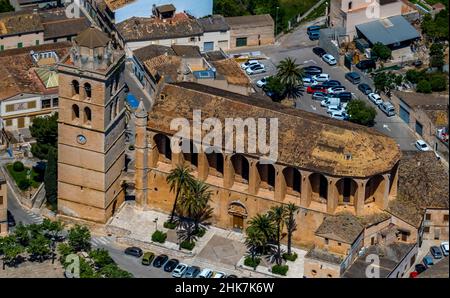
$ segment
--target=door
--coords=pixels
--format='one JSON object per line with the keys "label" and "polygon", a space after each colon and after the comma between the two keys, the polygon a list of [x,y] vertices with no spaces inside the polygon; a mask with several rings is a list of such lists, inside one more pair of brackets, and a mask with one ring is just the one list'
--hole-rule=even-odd
{"label": "door", "polygon": [[244,220],[245,219],[241,216],[233,215],[233,228],[243,230]]}
{"label": "door", "polygon": [[214,49],[214,42],[204,42],[204,52],[213,51]]}
{"label": "door", "polygon": [[18,128],[24,128],[25,126],[25,118],[23,117],[21,117],[17,119],[18,121]]}
{"label": "door", "polygon": [[399,111],[399,115],[402,120],[406,123],[409,124],[410,118],[409,119],[410,115],[409,112],[403,107],[400,105]]}
{"label": "door", "polygon": [[416,132],[421,136],[423,135],[423,126],[420,122],[416,121],[415,128]]}

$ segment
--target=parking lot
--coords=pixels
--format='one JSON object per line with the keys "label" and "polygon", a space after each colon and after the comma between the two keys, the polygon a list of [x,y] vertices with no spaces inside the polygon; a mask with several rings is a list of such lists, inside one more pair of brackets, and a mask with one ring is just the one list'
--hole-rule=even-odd
{"label": "parking lot", "polygon": [[441,262],[444,258],[448,258],[448,255],[447,257],[443,256],[443,257],[439,259],[435,259],[430,253],[430,249],[432,246],[436,246],[440,248],[440,246],[443,241],[439,240],[424,240],[418,251],[418,253],[415,264],[413,265],[404,277],[408,278],[410,273],[414,271],[415,271],[415,265],[418,264],[423,264],[423,260],[425,256],[430,256],[433,260],[434,265],[435,265],[439,262]]}

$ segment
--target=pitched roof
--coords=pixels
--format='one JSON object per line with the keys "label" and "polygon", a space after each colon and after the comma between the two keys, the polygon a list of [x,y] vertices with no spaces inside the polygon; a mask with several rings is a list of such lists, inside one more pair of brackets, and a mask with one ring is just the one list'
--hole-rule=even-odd
{"label": "pitched roof", "polygon": [[427,94],[425,97],[422,93],[412,92],[394,91],[394,95],[400,99],[412,108],[419,107],[439,107],[447,108],[449,104],[449,97],[447,93],[447,95],[441,94]]}
{"label": "pitched roof", "polygon": [[133,17],[117,24],[116,25],[116,29],[119,33],[120,37],[126,42],[136,41],[151,40],[168,39],[201,35],[204,32],[202,28],[195,18],[190,17],[184,13],[176,13],[173,18],[162,20],[155,18]]}
{"label": "pitched roof", "polygon": [[161,5],[156,7],[157,10],[161,13],[169,12],[174,11],[176,10],[175,6],[172,4],[164,4],[166,5]]}
{"label": "pitched roof", "polygon": [[88,28],[89,28],[90,24],[89,20],[83,16],[79,18],[67,18],[64,8],[56,8],[58,9],[44,10],[39,12],[44,29],[44,39],[47,40],[64,37],[76,36],[80,32]]}
{"label": "pitched roof", "polygon": [[112,11],[114,11],[125,6],[130,3],[137,1],[135,0],[104,0],[104,2],[108,8]]}
{"label": "pitched roof", "polygon": [[214,16],[210,16],[198,19],[198,21],[202,27],[205,32],[207,32],[228,31],[229,27],[225,19],[222,15],[212,15]]}
{"label": "pitched roof", "polygon": [[229,84],[239,85],[242,86],[246,86],[246,87],[250,86],[250,80],[244,72],[239,65],[233,58],[225,59],[224,60],[214,61],[211,62],[216,69],[218,74],[223,75]]}
{"label": "pitched roof", "polygon": [[171,47],[159,45],[149,45],[144,47],[137,49],[133,51],[133,55],[137,57],[140,61],[144,62],[144,61],[158,56],[167,54],[168,55],[175,55],[175,53]]}
{"label": "pitched roof", "polygon": [[182,45],[172,45],[171,47],[177,56],[179,56],[185,58],[201,58],[202,56],[201,54],[198,46]]}
{"label": "pitched roof", "polygon": [[244,27],[252,27],[269,26],[273,26],[274,22],[270,14],[265,14],[261,15],[250,15],[244,16],[230,17],[226,17],[225,19],[228,24],[231,28]]}
{"label": "pitched roof", "polygon": [[358,218],[350,214],[338,214],[334,216],[327,216],[319,227],[314,233],[320,237],[332,239],[337,241],[346,243],[351,244],[355,241],[362,231],[363,231],[364,227]]}
{"label": "pitched roof", "polygon": [[98,29],[92,26],[83,31],[75,38],[75,42],[80,46],[85,47],[92,49],[106,46],[111,40],[105,33]]}
{"label": "pitched roof", "polygon": [[[149,120],[149,127],[169,134],[175,134],[170,129],[170,122],[175,117],[184,117],[192,120],[192,109],[202,109],[202,118],[217,117],[223,122],[225,117],[254,118],[278,118],[278,163],[290,165],[333,175],[356,177],[365,177],[384,172],[390,171],[397,162],[401,155],[396,142],[392,139],[372,129],[347,122],[339,121],[315,114],[283,106],[266,99],[252,96],[245,96],[204,85],[186,82],[166,85],[162,91],[165,95],[165,100],[157,98]],[[351,154],[352,159],[346,159],[346,154]],[[259,152],[252,155],[260,156]]]}
{"label": "pitched roof", "polygon": [[398,15],[399,16],[395,16],[366,23],[358,25],[356,25],[357,31],[358,30],[373,44],[380,42],[385,45],[390,45],[398,43],[409,40],[420,38],[420,35],[414,27],[402,16]]}
{"label": "pitched roof", "polygon": [[40,19],[39,14],[28,11],[23,11],[19,12],[0,13],[0,36],[5,36],[43,31],[44,29]]}
{"label": "pitched roof", "polygon": [[330,252],[316,248],[314,248],[310,250],[305,254],[305,258],[313,259],[329,263],[338,265],[342,263],[343,260],[341,256],[336,255]]}

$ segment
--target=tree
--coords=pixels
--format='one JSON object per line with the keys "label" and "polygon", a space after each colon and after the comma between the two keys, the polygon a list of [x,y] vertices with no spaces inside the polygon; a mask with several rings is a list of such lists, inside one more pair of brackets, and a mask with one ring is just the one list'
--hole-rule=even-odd
{"label": "tree", "polygon": [[0,0],[0,13],[14,11],[14,7],[12,6],[8,0]]}
{"label": "tree", "polygon": [[390,48],[383,44],[379,42],[378,42],[374,44],[372,48],[373,53],[382,60],[385,61],[391,58],[392,52]]}
{"label": "tree", "polygon": [[248,252],[251,258],[252,258],[253,264],[255,264],[255,260],[258,254],[260,254],[264,249],[264,248],[267,244],[266,239],[264,235],[260,230],[256,229],[252,226],[251,226],[246,229],[246,231],[245,244],[248,250]]}
{"label": "tree", "polygon": [[285,215],[285,211],[284,207],[280,205],[281,206],[274,206],[268,211],[268,215],[272,222],[274,223],[275,227],[276,245],[276,249],[275,253],[272,254],[273,260],[278,264],[276,265],[281,265],[282,261],[281,242],[281,235],[284,225]]}
{"label": "tree", "polygon": [[130,273],[126,271],[121,269],[115,264],[109,264],[101,268],[100,273],[102,275],[107,278],[133,278],[133,275]]}
{"label": "tree", "polygon": [[296,220],[295,218],[295,214],[299,209],[300,208],[295,205],[296,204],[290,203],[289,204],[285,206],[285,223],[287,231],[287,252],[290,256],[291,253],[292,237],[293,232],[296,230],[297,226]]}
{"label": "tree", "polygon": [[431,67],[435,67],[441,70],[445,63],[444,60],[444,47],[442,44],[438,43],[433,43],[430,47],[430,65]]}
{"label": "tree", "polygon": [[41,263],[43,261],[45,257],[49,255],[51,251],[50,248],[51,241],[44,236],[40,234],[34,238],[30,240],[29,245],[27,248],[28,253],[38,258]]}
{"label": "tree", "polygon": [[448,17],[448,8],[437,13],[434,18],[429,14],[425,15],[422,21],[421,26],[423,32],[427,37],[433,41],[442,40],[448,40],[449,36]]}
{"label": "tree", "polygon": [[261,232],[261,233],[264,237],[264,242],[266,243],[273,242],[275,238],[276,230],[276,228],[273,223],[269,216],[266,214],[257,214],[257,215],[250,219],[248,223],[250,228],[251,227],[257,231]]}
{"label": "tree", "polygon": [[13,234],[20,245],[25,246],[27,246],[30,240],[30,237],[28,228],[20,222],[18,222],[20,223],[16,226]]}
{"label": "tree", "polygon": [[402,75],[397,75],[391,72],[382,72],[375,74],[375,75],[373,79],[374,83],[374,85],[377,91],[383,92],[388,96],[390,97],[391,93],[391,91],[402,84],[403,80],[404,80]]}
{"label": "tree", "polygon": [[115,264],[114,260],[110,257],[109,253],[106,249],[100,248],[102,249],[97,249],[93,250],[89,253],[89,257],[93,260],[95,264],[98,268],[102,268],[112,264],[115,265]]}
{"label": "tree", "polygon": [[186,221],[180,221],[180,223],[178,227],[177,234],[178,240],[180,244],[183,242],[193,243],[197,240],[195,225],[192,221],[188,220]]}
{"label": "tree", "polygon": [[434,92],[445,91],[447,86],[447,83],[446,76],[442,74],[432,74],[429,81],[430,82],[432,91]]}
{"label": "tree", "polygon": [[53,149],[56,156],[57,148],[58,129],[57,124],[58,114],[56,113],[52,115],[45,117],[38,117],[34,118],[30,127],[30,132],[32,137],[36,139],[36,143],[32,144],[31,151],[34,156],[40,159],[47,159],[49,151]]}
{"label": "tree", "polygon": [[190,169],[185,165],[179,165],[174,169],[173,169],[167,177],[166,180],[170,187],[171,192],[175,190],[176,194],[169,222],[173,222],[178,200],[180,196],[184,196],[192,186],[194,183],[194,178],[190,172]]}
{"label": "tree", "polygon": [[45,188],[47,201],[52,205],[50,206],[56,207],[57,199],[57,167],[56,150],[52,148],[48,150],[48,160],[44,176],[44,186]]}
{"label": "tree", "polygon": [[69,244],[74,252],[85,251],[89,251],[91,247],[90,238],[91,240],[91,235],[89,230],[87,227],[83,226],[77,224],[69,230],[68,236],[68,240]]}
{"label": "tree", "polygon": [[191,186],[187,191],[185,195],[181,197],[178,206],[179,212],[182,216],[190,218],[194,222],[195,228],[195,232],[197,233],[200,226],[207,226],[208,224],[206,221],[211,218],[213,210],[210,208],[209,203],[212,194],[208,186],[204,182],[200,181],[194,180]]}
{"label": "tree", "polygon": [[285,87],[277,76],[272,76],[267,79],[266,84],[264,87],[264,91],[265,90],[267,95],[271,97],[271,99],[278,102],[284,98],[285,91]]}
{"label": "tree", "polygon": [[413,69],[411,69],[407,71],[405,76],[406,80],[414,84],[417,84],[419,81],[424,75],[424,73]]}
{"label": "tree", "polygon": [[14,235],[10,235],[5,237],[4,237],[0,243],[0,250],[3,254],[3,270],[5,265],[5,264],[16,266],[18,258],[20,257],[20,254],[24,252],[24,247],[18,243],[17,239]]}
{"label": "tree", "polygon": [[80,258],[80,264],[79,262],[80,268],[80,278],[97,278],[101,277],[91,266],[84,258]]}
{"label": "tree", "polygon": [[57,220],[58,221],[52,221],[46,218],[43,222],[42,225],[43,228],[50,237],[56,240],[59,238],[59,233],[64,230],[64,225],[61,221]]}
{"label": "tree", "polygon": [[349,120],[352,122],[357,123],[363,125],[373,125],[376,116],[376,112],[375,108],[366,105],[366,102],[358,99],[359,100],[353,100],[348,103],[347,108],[347,112],[349,116]]}
{"label": "tree", "polygon": [[277,75],[276,75],[284,86],[286,96],[293,98],[299,97],[301,94],[300,88],[303,83],[302,78],[304,75],[303,69],[297,64],[295,59],[288,57],[281,61],[277,66]]}
{"label": "tree", "polygon": [[429,81],[425,80],[421,80],[417,85],[416,91],[420,93],[431,93],[432,91],[432,87]]}

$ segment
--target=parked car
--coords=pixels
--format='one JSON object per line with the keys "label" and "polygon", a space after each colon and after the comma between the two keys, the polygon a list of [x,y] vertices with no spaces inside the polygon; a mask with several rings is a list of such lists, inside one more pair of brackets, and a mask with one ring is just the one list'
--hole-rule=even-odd
{"label": "parked car", "polygon": [[316,85],[319,83],[312,78],[303,78],[303,86],[307,87],[309,86]]}
{"label": "parked car", "polygon": [[449,242],[442,242],[440,246],[444,256],[447,257],[449,254]]}
{"label": "parked car", "polygon": [[369,100],[370,100],[375,104],[378,106],[379,105],[383,103],[383,101],[379,94],[373,93],[373,92],[369,94],[368,95]]}
{"label": "parked car", "polygon": [[317,92],[312,93],[312,99],[315,100],[323,100],[327,98],[329,96],[326,93],[317,91]]}
{"label": "parked car", "polygon": [[395,109],[393,105],[389,102],[383,102],[383,103],[379,105],[380,110],[384,112],[388,117],[394,116],[395,114]]}
{"label": "parked car", "polygon": [[318,82],[324,82],[329,80],[329,75],[324,73],[323,73],[321,74],[320,74],[313,76],[313,79]]}
{"label": "parked car", "polygon": [[317,25],[314,25],[307,27],[307,34],[310,34],[312,32],[316,32],[320,30],[321,28],[322,27]]}
{"label": "parked car", "polygon": [[413,64],[415,67],[419,67],[423,65],[423,62],[421,60],[417,60],[413,62]]}
{"label": "parked car", "polygon": [[7,214],[8,227],[14,227],[16,225],[16,221],[15,221],[14,217],[10,211],[8,209]]}
{"label": "parked car", "polygon": [[415,267],[415,271],[419,273],[419,274],[423,272],[427,269],[425,265],[418,263],[420,264],[416,264]]}
{"label": "parked car", "polygon": [[345,78],[351,82],[351,83],[355,84],[359,84],[361,80],[360,75],[358,73],[354,72],[349,72],[345,74]]}
{"label": "parked car", "polygon": [[312,50],[314,54],[319,55],[317,56],[321,57],[326,54],[326,51],[322,48],[318,47],[314,47]]}
{"label": "parked car", "polygon": [[186,271],[184,277],[187,278],[196,278],[200,272],[200,267],[196,266],[189,266]]}
{"label": "parked car", "polygon": [[186,272],[188,268],[188,265],[181,263],[179,263],[175,268],[173,271],[172,276],[176,278],[181,278]]}
{"label": "parked car", "polygon": [[143,250],[138,247],[129,247],[125,249],[125,254],[127,255],[129,255],[140,258],[143,254]]}
{"label": "parked car", "polygon": [[245,70],[247,68],[251,66],[260,64],[258,60],[250,60],[246,61],[247,62],[241,64],[241,68]]}
{"label": "parked car", "polygon": [[339,86],[343,86],[342,85],[338,80],[329,80],[327,81],[322,83],[323,86],[327,88]]}
{"label": "parked car", "polygon": [[417,140],[415,144],[416,148],[420,151],[429,151],[432,149],[424,142],[426,141],[421,140]]}
{"label": "parked car", "polygon": [[163,268],[165,272],[172,272],[176,267],[179,263],[180,262],[176,259],[170,259],[164,266],[164,268]]}
{"label": "parked car", "polygon": [[262,78],[256,82],[257,87],[261,88],[267,84],[267,80],[269,77],[267,76]]}
{"label": "parked car", "polygon": [[433,259],[431,256],[428,255],[424,257],[422,261],[426,268],[428,268],[434,264]]}
{"label": "parked car", "polygon": [[338,93],[333,96],[336,97],[340,99],[342,103],[343,102],[347,102],[351,101],[353,97],[352,93],[347,91],[343,91],[343,92]]}
{"label": "parked car", "polygon": [[346,120],[348,118],[346,114],[344,113],[346,112],[340,111],[334,111],[336,112],[331,112],[330,117],[337,120]]}
{"label": "parked car", "polygon": [[329,105],[327,108],[327,114],[331,115],[334,112],[341,112],[343,111],[339,105]]}
{"label": "parked car", "polygon": [[357,68],[361,70],[375,69],[376,68],[376,64],[374,60],[373,59],[369,59],[367,60],[362,60],[358,63],[356,65]]}
{"label": "parked car", "polygon": [[162,255],[157,256],[154,261],[153,264],[154,267],[158,268],[162,267],[168,260],[170,258],[166,255],[162,254]]}
{"label": "parked car", "polygon": [[318,66],[308,66],[303,68],[303,72],[306,74],[314,75],[321,74],[322,72],[322,68]]}
{"label": "parked car", "polygon": [[308,86],[306,90],[307,93],[310,94],[314,93],[315,92],[321,92],[326,93],[327,91],[327,89],[323,87],[323,86],[319,84],[319,85]]}
{"label": "parked car", "polygon": [[369,95],[368,94],[373,92],[371,88],[368,84],[362,83],[358,85],[358,89],[365,95]]}
{"label": "parked car", "polygon": [[264,73],[266,71],[264,65],[260,64],[255,64],[257,65],[253,65],[247,68],[246,67],[246,72],[249,76],[250,75],[261,73]]}
{"label": "parked car", "polygon": [[233,275],[229,275],[225,278],[238,278],[236,275],[232,274]]}
{"label": "parked car", "polygon": [[437,246],[431,246],[430,248],[430,252],[432,256],[436,259],[441,259],[443,257],[442,254],[442,253],[439,247]]}
{"label": "parked car", "polygon": [[329,89],[327,91],[328,93],[337,94],[346,90],[346,87],[342,86],[336,86],[334,87],[327,88]]}
{"label": "parked car", "polygon": [[310,40],[318,40],[320,37],[320,31],[314,31],[308,34]]}
{"label": "parked car", "polygon": [[143,255],[141,263],[143,263],[141,264],[147,266],[151,265],[152,262],[155,256],[156,255],[152,252],[145,252]]}
{"label": "parked car", "polygon": [[322,60],[326,62],[328,64],[332,66],[337,64],[337,62],[335,58],[330,54],[326,54],[322,56]]}
{"label": "parked car", "polygon": [[410,278],[415,278],[420,274],[416,271],[412,271],[414,272],[410,272],[409,277]]}
{"label": "parked car", "polygon": [[203,269],[197,277],[200,278],[211,278],[211,277],[213,273],[213,271],[209,269],[205,268],[206,269]]}
{"label": "parked car", "polygon": [[213,272],[211,279],[212,278],[225,278],[226,276],[226,274],[222,272],[218,272],[217,271]]}
{"label": "parked car", "polygon": [[329,97],[324,100],[322,100],[320,105],[323,107],[334,106],[339,106],[340,104],[340,99],[338,98],[333,97]]}

